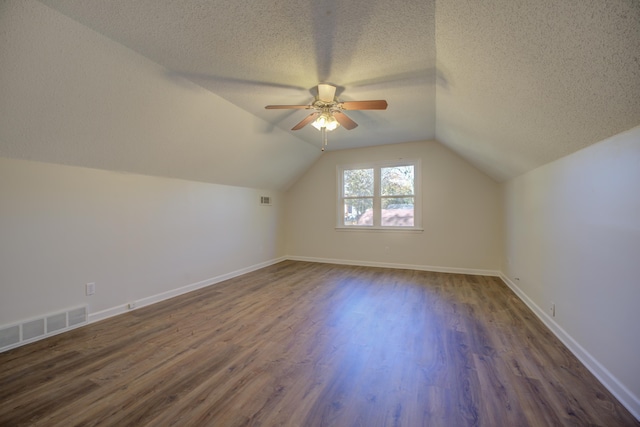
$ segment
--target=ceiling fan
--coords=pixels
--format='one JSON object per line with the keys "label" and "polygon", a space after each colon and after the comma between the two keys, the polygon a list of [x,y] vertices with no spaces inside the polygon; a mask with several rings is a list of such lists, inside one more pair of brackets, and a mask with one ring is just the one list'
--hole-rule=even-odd
{"label": "ceiling fan", "polygon": [[327,137],[326,132],[333,130],[340,126],[348,130],[354,129],[358,125],[342,111],[349,110],[385,110],[388,105],[386,100],[348,101],[340,101],[335,97],[336,87],[329,84],[319,84],[317,89],[318,95],[311,104],[305,105],[267,105],[265,109],[311,109],[315,111],[306,117],[292,128],[292,130],[298,130],[310,123],[317,129],[321,131],[323,136],[323,152],[327,144]]}

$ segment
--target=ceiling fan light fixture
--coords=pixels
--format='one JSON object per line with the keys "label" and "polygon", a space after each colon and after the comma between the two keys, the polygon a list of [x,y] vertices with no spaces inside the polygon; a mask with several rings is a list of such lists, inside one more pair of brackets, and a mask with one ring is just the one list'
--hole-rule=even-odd
{"label": "ceiling fan light fixture", "polygon": [[341,125],[339,123],[331,113],[327,112],[323,112],[312,124],[316,129],[320,130],[324,128],[328,131],[334,130]]}
{"label": "ceiling fan light fixture", "polygon": [[334,130],[340,126],[347,130],[352,130],[359,125],[348,117],[342,110],[385,110],[387,107],[387,100],[349,101],[340,101],[335,97],[336,87],[332,85],[320,83],[317,88],[318,94],[310,104],[302,105],[267,105],[265,109],[296,109],[315,110],[294,126],[291,130],[295,131],[301,129],[311,123],[312,126],[321,131],[323,144],[322,151],[325,151],[327,144],[327,132]]}
{"label": "ceiling fan light fixture", "polygon": [[326,129],[329,131],[335,130],[336,128],[340,126],[339,122],[337,121],[333,115],[331,115],[326,125]]}

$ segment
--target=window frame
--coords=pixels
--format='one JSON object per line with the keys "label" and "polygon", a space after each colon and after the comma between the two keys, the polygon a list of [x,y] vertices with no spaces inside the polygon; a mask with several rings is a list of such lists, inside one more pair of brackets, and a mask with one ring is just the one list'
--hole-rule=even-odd
{"label": "window frame", "polygon": [[[336,181],[337,185],[336,198],[336,230],[343,231],[349,230],[372,231],[415,232],[423,231],[422,222],[421,159],[396,159],[398,160],[380,161],[351,164],[341,164],[336,166]],[[396,167],[399,166],[414,166],[414,194],[410,196],[414,198],[414,226],[385,226],[381,225],[382,206],[382,199],[392,196],[382,196],[381,191],[381,169],[388,167]],[[364,196],[362,198],[373,198],[373,225],[348,225],[344,224],[344,201],[353,197],[344,197],[344,184],[343,186],[344,170],[373,169],[374,173],[374,188],[372,197]]]}

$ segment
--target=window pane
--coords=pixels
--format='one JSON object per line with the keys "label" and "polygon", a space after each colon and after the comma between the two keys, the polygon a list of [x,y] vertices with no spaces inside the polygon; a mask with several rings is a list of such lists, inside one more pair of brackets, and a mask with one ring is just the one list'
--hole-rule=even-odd
{"label": "window pane", "polygon": [[350,170],[344,170],[343,177],[343,195],[346,197],[352,197],[373,196],[374,188],[374,173],[373,169],[354,169]]}
{"label": "window pane", "polygon": [[414,226],[414,197],[404,197],[402,198],[382,198],[381,225],[384,226],[394,226],[398,227],[407,226]]}
{"label": "window pane", "polygon": [[362,225],[373,226],[373,198],[363,198],[361,199],[348,199],[344,201],[344,225]]}
{"label": "window pane", "polygon": [[405,166],[385,167],[381,168],[381,196],[390,196],[394,195],[398,196],[403,195],[414,195],[414,165],[407,165]]}

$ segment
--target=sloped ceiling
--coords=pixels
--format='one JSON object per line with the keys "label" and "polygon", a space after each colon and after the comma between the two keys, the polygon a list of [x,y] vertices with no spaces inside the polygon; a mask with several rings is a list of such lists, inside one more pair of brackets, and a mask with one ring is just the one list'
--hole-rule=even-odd
{"label": "sloped ceiling", "polygon": [[[164,66],[170,76],[189,79],[254,115],[287,132],[309,112],[302,111],[276,111],[263,109],[268,104],[307,104],[311,102],[319,82],[329,82],[340,87],[339,95],[342,100],[386,99],[391,106],[385,113],[356,111],[349,114],[360,126],[354,131],[338,130],[330,140],[330,148],[346,148],[434,138],[435,134],[435,3],[423,0],[367,1],[312,0],[242,1],[216,0],[193,0],[159,3],[155,0],[129,1],[44,0],[46,4],[95,30]],[[310,126],[296,132],[297,136],[319,147],[321,140],[319,132]]]}
{"label": "sloped ceiling", "polygon": [[[636,0],[592,0],[570,1],[488,0],[479,2],[447,0],[275,0],[268,2],[216,0],[184,0],[177,2],[158,2],[154,0],[42,0],[43,4],[161,66],[153,71],[175,86],[194,83],[217,99],[195,107],[177,103],[192,115],[206,114],[197,108],[218,109],[206,118],[215,122],[225,141],[206,140],[192,131],[187,138],[179,131],[147,160],[128,155],[103,167],[217,182],[228,176],[204,170],[220,167],[209,157],[212,144],[234,164],[258,151],[263,164],[283,173],[269,182],[270,187],[283,188],[319,155],[320,134],[310,126],[292,133],[289,129],[305,116],[305,111],[264,110],[266,104],[309,104],[319,81],[336,84],[341,100],[386,99],[390,105],[387,111],[356,111],[348,113],[360,126],[350,132],[340,128],[330,134],[329,150],[421,140],[437,139],[497,180],[505,180],[640,124],[640,3]],[[255,186],[277,172],[263,168],[263,176],[256,172],[256,180],[230,179],[229,184]],[[177,143],[181,151],[194,152],[199,161],[187,156],[175,163]],[[18,156],[2,140],[0,154]],[[19,156],[40,159],[36,149]],[[149,147],[135,140],[139,152],[149,152]],[[75,154],[62,148],[58,153],[61,159]],[[278,148],[272,151],[263,146],[265,139]],[[171,96],[153,101],[172,103]],[[233,140],[245,141],[234,149]],[[204,126],[200,120],[189,126]]]}
{"label": "sloped ceiling", "polygon": [[436,35],[437,57],[450,80],[449,89],[437,89],[437,139],[499,180],[510,178],[640,124],[640,0],[614,0],[538,1],[520,0],[452,1],[437,1]]}

